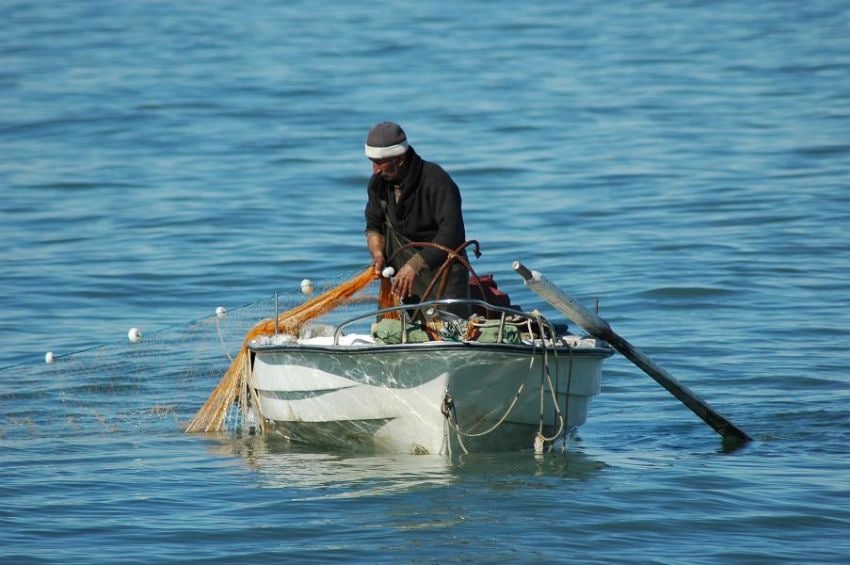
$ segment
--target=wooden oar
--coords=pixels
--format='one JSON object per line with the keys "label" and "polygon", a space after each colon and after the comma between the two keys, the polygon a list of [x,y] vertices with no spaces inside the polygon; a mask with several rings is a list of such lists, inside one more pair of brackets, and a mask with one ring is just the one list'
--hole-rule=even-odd
{"label": "wooden oar", "polygon": [[623,338],[612,330],[609,324],[551,283],[539,272],[531,271],[519,262],[515,261],[512,268],[525,280],[525,285],[595,337],[604,340],[645,372],[703,420],[724,438],[724,442],[730,442],[734,445],[742,445],[752,440],[745,432],[719,414],[693,392]]}

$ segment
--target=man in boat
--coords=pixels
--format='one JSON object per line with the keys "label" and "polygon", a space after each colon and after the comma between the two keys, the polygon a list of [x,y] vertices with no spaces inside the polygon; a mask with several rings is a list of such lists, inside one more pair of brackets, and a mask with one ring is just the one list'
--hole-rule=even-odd
{"label": "man in boat", "polygon": [[[405,132],[397,123],[383,122],[372,127],[368,134],[365,146],[365,153],[372,163],[372,175],[367,188],[368,198],[365,210],[367,246],[372,257],[375,270],[378,274],[387,266],[394,267],[393,291],[402,298],[435,299],[440,288],[440,281],[436,282],[426,298],[424,293],[447,258],[446,251],[432,247],[408,248],[395,255],[404,244],[412,242],[428,242],[438,244],[453,250],[465,242],[465,231],[461,208],[461,198],[459,188],[446,171],[437,164],[423,160],[408,142]],[[440,298],[465,298],[469,296],[469,272],[460,261],[454,260]]]}

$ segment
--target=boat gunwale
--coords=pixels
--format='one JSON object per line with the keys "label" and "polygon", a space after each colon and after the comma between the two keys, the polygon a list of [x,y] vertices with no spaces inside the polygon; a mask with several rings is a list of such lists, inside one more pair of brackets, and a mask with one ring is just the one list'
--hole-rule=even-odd
{"label": "boat gunwale", "polygon": [[[252,342],[248,348],[256,354],[277,353],[365,354],[404,353],[451,349],[459,350],[468,349],[478,352],[487,351],[502,353],[529,354],[544,354],[544,346],[537,344],[484,343],[472,341],[455,342],[451,341],[430,341],[425,342],[398,344],[367,344],[347,345],[291,343],[260,345]],[[606,358],[613,355],[614,350],[608,345],[589,347],[560,344],[555,347],[556,354],[575,357]],[[547,354],[552,354],[552,345],[546,347]]]}

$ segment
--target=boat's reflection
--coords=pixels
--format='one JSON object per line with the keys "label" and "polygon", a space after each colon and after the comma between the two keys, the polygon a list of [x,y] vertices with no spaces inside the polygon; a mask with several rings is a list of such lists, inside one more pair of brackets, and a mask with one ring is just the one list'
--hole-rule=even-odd
{"label": "boat's reflection", "polygon": [[247,437],[219,437],[213,450],[222,455],[238,455],[257,474],[259,487],[301,490],[304,497],[350,498],[419,490],[498,478],[503,488],[514,484],[518,488],[534,487],[535,482],[529,478],[540,477],[539,486],[551,486],[551,479],[588,481],[605,469],[607,464],[589,457],[579,450],[571,449],[564,453],[552,453],[536,456],[530,451],[506,453],[435,455],[392,454],[322,450],[294,443],[273,434]]}

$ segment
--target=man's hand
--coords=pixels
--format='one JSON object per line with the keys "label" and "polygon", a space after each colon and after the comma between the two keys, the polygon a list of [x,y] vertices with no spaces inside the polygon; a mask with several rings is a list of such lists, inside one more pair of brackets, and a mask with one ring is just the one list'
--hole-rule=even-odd
{"label": "man's hand", "polygon": [[376,276],[381,276],[384,269],[385,263],[385,259],[383,254],[377,254],[377,256],[373,256],[373,268]]}
{"label": "man's hand", "polygon": [[400,269],[393,279],[393,292],[402,299],[412,295],[413,284],[417,274],[415,270],[410,265],[405,264]]}

